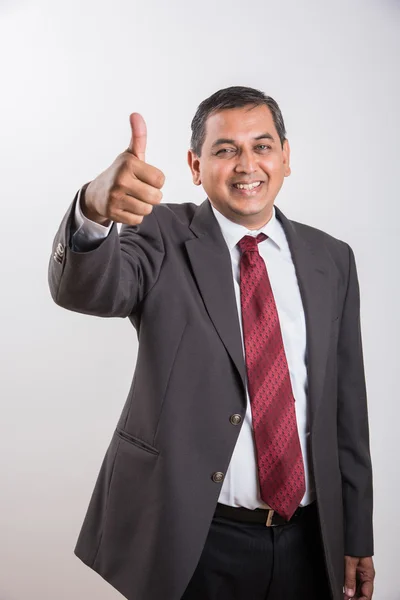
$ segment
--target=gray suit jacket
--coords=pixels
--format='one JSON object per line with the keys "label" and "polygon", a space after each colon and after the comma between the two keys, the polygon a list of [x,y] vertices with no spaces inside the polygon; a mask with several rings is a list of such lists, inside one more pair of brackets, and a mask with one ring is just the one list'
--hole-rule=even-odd
{"label": "gray suit jacket", "polygon": [[[215,472],[226,472],[241,427],[230,422],[231,414],[246,414],[245,369],[229,252],[207,198],[200,206],[190,203],[157,205],[138,227],[123,226],[119,236],[115,224],[108,237],[95,250],[79,253],[70,248],[70,231],[76,197],[55,236],[49,268],[49,285],[54,302],[67,309],[101,317],[128,317],[138,333],[139,349],[132,386],[105,456],[74,553],[130,600],[180,600],[199,559],[222,487]],[[341,600],[344,575],[344,554],[370,557],[373,553],[372,516],[372,482],[366,396],[359,317],[359,289],[353,252],[348,245],[317,229],[287,219],[277,207],[276,212],[286,234],[293,257],[306,316],[307,340],[308,394],[311,423],[311,455],[326,562],[334,600]]]}

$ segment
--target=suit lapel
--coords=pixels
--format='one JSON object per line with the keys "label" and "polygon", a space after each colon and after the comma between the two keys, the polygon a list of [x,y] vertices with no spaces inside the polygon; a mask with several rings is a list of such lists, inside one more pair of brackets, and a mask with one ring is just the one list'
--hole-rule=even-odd
{"label": "suit lapel", "polygon": [[329,266],[323,247],[317,248],[309,242],[296,224],[286,218],[280,210],[275,206],[277,217],[281,223],[286,235],[295,269],[304,310],[306,323],[306,336],[307,354],[306,359],[308,379],[308,396],[310,405],[311,425],[313,424],[322,395],[322,390],[329,347],[331,328],[331,322],[333,317],[332,294]]}
{"label": "suit lapel", "polygon": [[[237,370],[245,391],[246,371],[242,348],[240,328],[234,289],[230,254],[211,207],[208,198],[197,209],[189,227],[197,237],[185,242],[186,248],[193,272],[208,313],[213,324]],[[325,256],[322,252],[317,253],[293,222],[289,221],[276,206],[276,215],[283,227],[289,244],[295,268],[305,313],[307,337],[308,396],[310,401],[311,419],[313,423],[321,395],[330,336],[330,327],[332,316],[332,291],[329,282],[329,274]]]}
{"label": "suit lapel", "polygon": [[242,347],[240,327],[235,296],[230,253],[211,208],[210,202],[206,200],[199,206],[189,228],[198,236],[185,242],[193,272],[208,313],[215,327],[239,374],[244,390],[246,378],[245,366]]}

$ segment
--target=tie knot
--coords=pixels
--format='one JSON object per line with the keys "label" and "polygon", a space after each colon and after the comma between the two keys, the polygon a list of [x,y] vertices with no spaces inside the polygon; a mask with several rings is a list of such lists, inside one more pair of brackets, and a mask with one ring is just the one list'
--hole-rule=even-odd
{"label": "tie knot", "polygon": [[258,243],[266,239],[268,237],[265,233],[261,233],[256,236],[246,235],[238,242],[238,247],[242,253],[252,251],[258,251]]}

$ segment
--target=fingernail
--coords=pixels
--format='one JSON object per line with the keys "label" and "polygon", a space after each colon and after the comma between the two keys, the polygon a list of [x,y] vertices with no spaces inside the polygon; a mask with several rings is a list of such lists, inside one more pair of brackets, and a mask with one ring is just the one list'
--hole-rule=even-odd
{"label": "fingernail", "polygon": [[353,589],[347,588],[345,590],[346,595],[350,597],[353,597],[355,592],[354,591]]}

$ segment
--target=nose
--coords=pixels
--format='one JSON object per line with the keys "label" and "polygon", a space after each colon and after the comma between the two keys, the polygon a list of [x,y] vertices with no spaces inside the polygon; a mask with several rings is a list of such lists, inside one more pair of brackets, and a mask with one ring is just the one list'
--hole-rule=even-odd
{"label": "nose", "polygon": [[253,153],[249,150],[242,149],[240,153],[238,154],[238,158],[237,163],[235,167],[235,171],[239,173],[254,173],[257,169],[257,165],[255,157]]}

